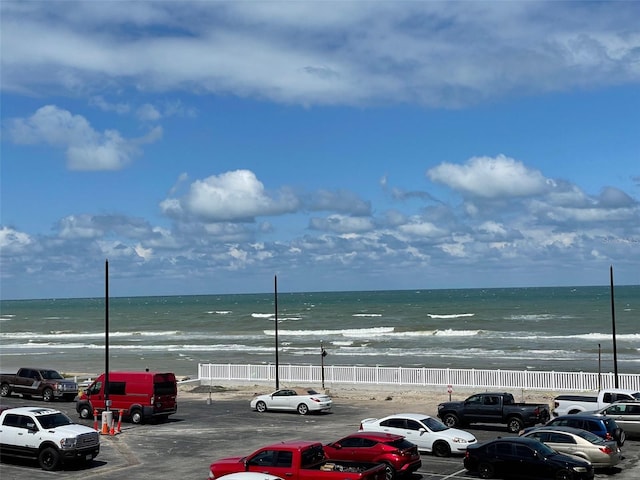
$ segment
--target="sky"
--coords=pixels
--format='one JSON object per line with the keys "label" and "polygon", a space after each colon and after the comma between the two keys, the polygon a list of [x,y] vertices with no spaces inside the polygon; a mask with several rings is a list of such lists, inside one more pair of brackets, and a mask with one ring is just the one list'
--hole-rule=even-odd
{"label": "sky", "polygon": [[0,4],[1,155],[0,160],[0,299],[101,297],[108,279],[110,296],[175,295],[269,292],[280,292],[609,285],[611,268],[617,285],[640,283],[640,2],[378,1],[98,1],[92,2],[3,0]]}

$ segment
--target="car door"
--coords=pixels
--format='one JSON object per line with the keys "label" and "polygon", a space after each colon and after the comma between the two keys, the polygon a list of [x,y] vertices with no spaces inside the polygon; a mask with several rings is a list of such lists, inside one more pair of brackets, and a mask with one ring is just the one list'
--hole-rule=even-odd
{"label": "car door", "polygon": [[331,449],[331,454],[330,458],[334,458],[338,460],[356,461],[370,461],[371,459],[367,454],[371,449],[372,442],[367,442],[368,450],[365,446],[365,439],[356,437],[343,438],[339,443],[340,447]]}
{"label": "car door", "polygon": [[399,428],[389,432],[390,433],[395,433],[404,436],[408,441],[417,445],[419,450],[428,451],[432,451],[433,438],[433,434],[428,431],[420,422],[412,419],[403,419],[403,428]]}
{"label": "car door", "polygon": [[574,454],[577,450],[577,443],[574,436],[568,433],[562,432],[550,432],[547,439],[542,443],[545,443],[550,447],[559,452],[563,453]]}
{"label": "car door", "polygon": [[636,404],[614,404],[608,407],[604,412],[608,417],[613,418],[618,425],[620,427],[628,434],[640,435],[640,403]]}
{"label": "car door", "polygon": [[486,415],[486,411],[483,400],[484,395],[474,395],[465,400],[464,405],[464,417],[465,421],[470,422],[482,422],[485,415]]}
{"label": "car door", "polygon": [[35,435],[38,430],[34,420],[30,417],[25,415],[6,413],[2,425],[0,428],[2,449],[15,454],[36,454],[39,445],[35,438]]}
{"label": "car door", "polygon": [[272,393],[270,404],[268,408],[275,410],[284,410],[291,409],[291,398],[292,398],[290,390],[280,390]]}

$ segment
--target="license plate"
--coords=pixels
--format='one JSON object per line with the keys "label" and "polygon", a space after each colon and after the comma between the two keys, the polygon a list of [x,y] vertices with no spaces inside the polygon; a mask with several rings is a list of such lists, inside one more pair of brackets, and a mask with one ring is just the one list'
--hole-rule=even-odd
{"label": "license plate", "polygon": [[91,461],[93,458],[92,454],[88,454],[85,456],[85,460],[87,461]]}

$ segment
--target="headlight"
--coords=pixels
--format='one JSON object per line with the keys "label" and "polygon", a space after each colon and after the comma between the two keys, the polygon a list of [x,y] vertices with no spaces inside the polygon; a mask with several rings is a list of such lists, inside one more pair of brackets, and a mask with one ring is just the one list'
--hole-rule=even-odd
{"label": "headlight", "polygon": [[458,437],[456,437],[451,440],[455,443],[468,443],[468,440]]}
{"label": "headlight", "polygon": [[75,448],[77,439],[74,437],[70,438],[64,438],[60,440],[60,447],[63,449],[71,449]]}
{"label": "headlight", "polygon": [[583,473],[587,472],[587,468],[586,467],[578,466],[574,466],[573,469],[576,472]]}

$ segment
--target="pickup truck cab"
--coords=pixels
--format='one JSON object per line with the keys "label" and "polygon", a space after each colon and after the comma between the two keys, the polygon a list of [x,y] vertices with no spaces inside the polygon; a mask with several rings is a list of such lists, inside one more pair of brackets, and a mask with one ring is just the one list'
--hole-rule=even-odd
{"label": "pickup truck cab", "polygon": [[87,462],[92,460],[98,455],[100,447],[100,440],[98,432],[86,426],[73,423],[69,417],[57,410],[44,407],[20,407],[4,409],[0,414],[0,455],[31,459],[37,459],[41,468],[48,471],[55,470],[64,462]]}
{"label": "pickup truck cab", "polygon": [[16,374],[12,374],[4,373],[0,374],[0,395],[4,397],[14,394],[20,394],[27,399],[33,396],[41,396],[46,403],[55,399],[61,399],[72,401],[78,393],[78,386],[76,382],[64,378],[60,373],[55,370],[46,368],[20,368]]}
{"label": "pickup truck cab", "polygon": [[640,401],[640,391],[628,389],[603,389],[596,395],[561,395],[554,398],[554,408],[552,412],[554,417],[563,415],[594,411],[601,409],[615,402],[624,401]]}
{"label": "pickup truck cab", "polygon": [[303,441],[293,441],[274,444],[263,447],[245,457],[234,457],[221,459],[211,463],[209,471],[209,479],[213,480],[229,474],[241,472],[259,472],[291,480],[385,480],[385,468],[383,464],[363,462],[332,460],[327,460],[322,443],[317,442]]}
{"label": "pickup truck cab", "polygon": [[493,393],[487,392],[473,395],[461,402],[446,402],[438,405],[438,416],[444,424],[452,428],[473,423],[489,423],[506,424],[509,433],[517,433],[526,426],[532,426],[538,423],[544,423],[550,419],[549,406],[545,404],[538,404],[516,403],[512,394],[508,393]]}

